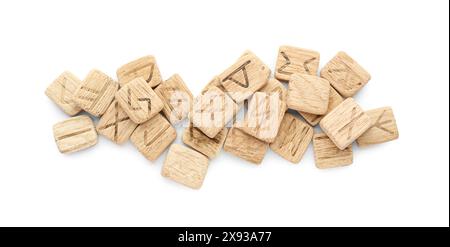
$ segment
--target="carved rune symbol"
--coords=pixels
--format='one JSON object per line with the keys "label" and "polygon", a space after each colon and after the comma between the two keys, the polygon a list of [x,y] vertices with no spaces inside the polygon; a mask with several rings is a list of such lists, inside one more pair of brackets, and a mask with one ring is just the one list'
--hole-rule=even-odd
{"label": "carved rune symbol", "polygon": [[290,75],[293,73],[283,70],[291,64],[290,58],[288,57],[284,51],[283,51],[281,52],[280,52],[283,57],[285,60],[285,64],[282,65],[278,70],[278,72],[282,74]]}
{"label": "carved rune symbol", "polygon": [[348,123],[340,129],[339,128],[338,132],[341,132],[348,127],[347,136],[347,140],[350,140],[352,137],[353,128],[357,119],[359,119],[364,113],[365,112],[360,112],[357,116],[357,108],[355,107],[352,108],[351,116]]}
{"label": "carved rune symbol", "polygon": [[385,124],[392,122],[392,120],[381,121],[382,118],[386,112],[386,110],[384,110],[377,119],[375,124],[373,126],[391,134],[394,134],[394,132],[384,127]]}
{"label": "carved rune symbol", "polygon": [[308,74],[311,74],[311,72],[308,66],[309,63],[313,62],[316,58],[314,57],[309,59],[308,58],[305,62],[304,60],[303,66],[305,70]]}
{"label": "carved rune symbol", "polygon": [[78,98],[81,99],[86,100],[92,102],[96,99],[95,98],[100,92],[96,90],[83,86],[79,89],[82,90],[89,93],[89,94],[93,94],[95,96],[79,95]]}
{"label": "carved rune symbol", "polygon": [[119,123],[123,122],[124,121],[129,120],[129,117],[124,117],[119,119],[119,106],[117,101],[114,106],[115,107],[115,111],[114,122],[112,123],[107,124],[99,128],[101,130],[108,129],[106,128],[114,127],[114,141],[117,141],[118,130],[119,128]]}
{"label": "carved rune symbol", "polygon": [[146,81],[149,83],[152,79],[153,75],[154,68],[154,64],[151,64],[150,67],[150,72],[149,76]]}
{"label": "carved rune symbol", "polygon": [[154,137],[149,140],[147,139],[149,138],[148,133],[150,131],[146,130],[144,132],[144,145],[147,147],[154,143],[157,140],[162,137],[162,135],[171,127],[169,126],[166,127],[158,132]]}
{"label": "carved rune symbol", "polygon": [[361,80],[362,80],[357,74],[353,73],[353,72],[348,66],[344,64],[344,68],[338,68],[328,69],[328,73],[332,74],[336,73],[338,78],[338,81],[341,83],[349,85],[353,84],[362,85]]}
{"label": "carved rune symbol", "polygon": [[[248,88],[249,84],[248,74],[247,73],[246,66],[251,63],[250,59],[249,61],[247,61],[222,80],[222,82],[224,82],[228,80],[230,80],[242,87],[247,88]],[[244,82],[242,82],[232,77],[235,75],[239,72],[241,72],[241,70],[244,78]]]}
{"label": "carved rune symbol", "polygon": [[65,78],[61,85],[60,96],[60,100],[61,100],[63,104],[67,104],[69,103],[65,98],[65,91],[67,90],[65,84],[66,86],[66,80]]}
{"label": "carved rune symbol", "polygon": [[[132,103],[131,96],[131,90],[129,89],[127,90],[128,96],[128,104],[130,108],[131,109],[135,111],[137,110],[141,110],[142,108],[140,106],[134,107]],[[146,101],[148,106],[148,113],[152,112],[151,111],[151,99],[149,98],[139,98],[136,100],[141,101]]]}

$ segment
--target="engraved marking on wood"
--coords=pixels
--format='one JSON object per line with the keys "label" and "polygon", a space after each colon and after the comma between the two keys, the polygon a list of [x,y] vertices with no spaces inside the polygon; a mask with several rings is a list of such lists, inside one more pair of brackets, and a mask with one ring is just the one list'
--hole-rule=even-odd
{"label": "engraved marking on wood", "polygon": [[148,141],[147,142],[148,136],[148,132],[146,129],[144,132],[144,143],[146,147],[150,146],[153,143],[165,133],[171,126],[167,126],[158,133],[151,139]]}
{"label": "engraved marking on wood", "polygon": [[60,135],[57,139],[57,141],[78,135],[91,131],[91,128],[87,128],[89,129],[85,129],[81,130],[68,134],[61,136]]}
{"label": "engraved marking on wood", "polygon": [[[279,146],[280,149],[289,144],[290,143],[294,143],[294,141],[292,140],[296,139],[296,138],[298,134],[296,130],[295,132],[296,127],[295,122],[297,120],[293,119],[292,120],[289,125],[287,133],[295,133],[293,136],[292,134],[290,139],[285,138],[281,144]],[[300,143],[301,142],[298,142],[294,145],[296,146],[291,147],[289,151],[290,151],[292,156],[295,156],[298,151]],[[301,137],[304,137],[306,134],[308,130],[307,128],[303,128],[300,134]]]}
{"label": "engraved marking on wood", "polygon": [[126,117],[119,119],[119,112],[118,108],[119,108],[118,102],[116,102],[115,105],[115,114],[114,123],[110,123],[103,126],[99,128],[99,130],[103,130],[114,126],[114,141],[117,141],[118,130],[119,128],[119,123],[123,122],[124,121],[129,120],[129,117]]}
{"label": "engraved marking on wood", "polygon": [[380,129],[391,134],[394,134],[394,132],[388,129],[383,126],[384,125],[388,123],[392,122],[392,120],[388,120],[381,122],[380,121],[386,112],[386,110],[384,110],[377,119],[375,124],[372,126]]}
{"label": "engraved marking on wood", "polygon": [[281,54],[285,60],[285,64],[282,65],[278,70],[278,72],[283,74],[290,75],[293,73],[283,70],[291,64],[290,58],[288,57],[284,51],[283,51],[279,53],[281,53]]}
{"label": "engraved marking on wood", "polygon": [[[345,67],[343,68],[338,68],[328,69],[328,71],[330,74],[335,73],[343,73],[346,75],[344,76],[339,76],[338,81],[338,82],[344,84],[342,85],[346,85],[350,82],[352,82],[356,79],[360,81],[363,79],[357,74],[353,73],[353,71],[348,65],[344,64],[341,64]],[[356,84],[358,85],[362,85],[361,81]]]}
{"label": "engraved marking on wood", "polygon": [[357,110],[355,106],[354,108],[353,106],[351,116],[349,122],[341,128],[338,132],[342,132],[344,129],[348,127],[347,138],[349,141],[352,137],[352,132],[354,125],[357,120],[358,119],[363,116],[363,114],[365,113],[361,112],[357,115],[356,114]]}
{"label": "engraved marking on wood", "polygon": [[314,57],[309,59],[305,61],[304,60],[303,66],[306,72],[310,74],[311,73],[309,68],[308,65],[310,63],[314,61],[315,60],[317,59]]}
{"label": "engraved marking on wood", "polygon": [[[228,80],[230,80],[242,87],[247,88],[248,88],[249,84],[249,81],[247,73],[246,66],[252,62],[249,60],[244,63],[222,80],[222,82],[224,82]],[[239,72],[242,71],[244,77],[244,81],[246,82],[243,83],[233,78],[233,76]]]}

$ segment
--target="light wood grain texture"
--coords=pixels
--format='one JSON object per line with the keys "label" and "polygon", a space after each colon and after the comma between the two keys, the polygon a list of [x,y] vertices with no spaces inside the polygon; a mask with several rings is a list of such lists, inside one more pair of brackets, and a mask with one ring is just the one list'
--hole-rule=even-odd
{"label": "light wood grain texture", "polygon": [[317,75],[320,57],[319,53],[315,51],[300,48],[289,46],[280,46],[278,56],[276,64],[275,77],[280,80],[287,81],[289,80],[292,74],[302,74]]}
{"label": "light wood grain texture", "polygon": [[58,148],[61,153],[71,153],[91,147],[97,143],[97,134],[93,123],[91,119],[87,116],[76,116],[78,117],[73,117],[58,123],[53,126],[53,130],[54,138]]}
{"label": "light wood grain texture", "polygon": [[203,133],[202,131],[197,128],[196,129],[191,122],[188,127],[184,131],[182,139],[183,143],[184,143],[199,152],[205,155],[209,158],[213,158],[217,156],[221,149],[225,140],[229,128],[223,128],[214,138],[210,138]]}
{"label": "light wood grain texture", "polygon": [[290,113],[286,113],[281,123],[279,131],[277,136],[274,142],[270,144],[270,148],[276,153],[282,157],[293,163],[297,163],[301,160],[309,145],[312,139],[314,133],[313,128],[306,123],[295,117]]}
{"label": "light wood grain texture", "polygon": [[399,134],[395,118],[392,109],[389,107],[383,107],[367,111],[365,112],[370,116],[372,123],[372,127],[362,134],[357,140],[358,146],[365,146],[382,143],[394,140],[398,138]]}
{"label": "light wood grain texture", "polygon": [[128,116],[125,111],[121,108],[118,102],[115,99],[111,104],[107,110],[102,116],[99,121],[96,127],[98,133],[118,144],[121,144],[127,141],[137,126],[138,124],[134,123]]}
{"label": "light wood grain texture", "polygon": [[217,76],[216,76],[212,78],[202,90],[201,93],[203,93],[207,91],[211,88],[216,87],[220,89],[225,92],[225,90],[224,90],[222,85],[220,81],[220,78]]}
{"label": "light wood grain texture", "polygon": [[262,161],[267,151],[268,144],[254,137],[247,134],[241,130],[237,128],[233,127],[228,132],[227,138],[226,138],[224,146],[224,151],[228,152],[236,156],[255,164],[260,164]]}
{"label": "light wood grain texture", "polygon": [[250,100],[248,110],[242,123],[238,125],[241,130],[254,137],[265,142],[269,143],[273,142],[278,132],[279,127],[285,112],[285,106],[283,103],[279,92],[270,93],[262,92],[256,92]]}
{"label": "light wood grain texture", "polygon": [[148,120],[157,114],[162,110],[163,106],[163,102],[146,82],[143,78],[137,78],[132,81],[121,87],[121,89],[117,92],[115,98],[133,122],[138,123],[142,123]]}
{"label": "light wood grain texture", "polygon": [[239,107],[231,98],[217,87],[212,87],[200,95],[195,99],[192,113],[190,118],[195,127],[199,129],[206,135],[211,138],[214,138],[225,126],[233,117],[236,113],[238,111]]}
{"label": "light wood grain texture", "polygon": [[320,122],[320,126],[325,133],[326,133],[339,149],[344,150],[348,146],[367,130],[371,127],[372,123],[370,118],[352,98],[348,98],[339,105],[324,117]]}
{"label": "light wood grain texture", "polygon": [[146,122],[138,126],[132,134],[130,139],[134,146],[148,159],[153,161],[158,158],[171,143],[175,140],[177,135],[175,130],[165,118],[160,114],[158,114]]}
{"label": "light wood grain texture", "polygon": [[56,104],[67,114],[71,116],[78,114],[81,110],[73,100],[73,95],[76,90],[81,83],[81,81],[74,75],[70,72],[66,71],[53,81],[46,89],[45,94]]}
{"label": "light wood grain texture", "polygon": [[279,81],[277,79],[271,78],[270,78],[265,86],[258,90],[259,92],[272,93],[278,93],[280,97],[281,102],[285,103],[284,104],[285,109],[287,110],[286,102],[287,100],[287,90],[285,86]]}
{"label": "light wood grain texture", "polygon": [[159,69],[157,65],[156,60],[153,56],[145,56],[130,62],[120,67],[116,72],[120,85],[123,86],[128,83],[137,78],[143,78],[152,88],[158,86],[162,82],[162,78]]}
{"label": "light wood grain texture", "polygon": [[203,155],[191,149],[178,144],[173,144],[170,148],[165,161],[162,168],[162,176],[166,177],[191,188],[195,189],[199,189],[202,185],[207,172],[208,166],[208,159]]}
{"label": "light wood grain texture", "polygon": [[154,90],[155,92],[163,102],[164,106],[162,110],[167,119],[173,124],[177,124],[178,123],[187,117],[192,108],[193,100],[193,96],[192,94],[182,79],[178,74],[174,74],[174,75],[162,83]]}
{"label": "light wood grain texture", "polygon": [[236,103],[240,103],[251,96],[256,91],[263,87],[267,83],[270,73],[269,67],[262,62],[256,55],[249,51],[246,51],[234,64],[218,76],[223,87],[227,93],[229,93],[232,98]]}
{"label": "light wood grain texture", "polygon": [[367,84],[371,77],[369,73],[348,55],[344,52],[339,52],[336,56],[325,65],[320,72],[320,76],[328,80],[333,87],[344,97],[351,97],[359,91],[363,86]]}
{"label": "light wood grain texture", "polygon": [[87,112],[93,115],[98,117],[102,115],[107,109],[114,98],[114,96],[118,89],[119,85],[111,78],[102,72],[98,70],[93,70],[89,72],[89,73],[75,92],[73,98],[74,102],[80,107]]}
{"label": "light wood grain texture", "polygon": [[315,76],[303,74],[293,74],[290,79],[288,89],[287,106],[291,109],[304,112],[309,113],[320,115],[327,113],[330,91],[330,86],[328,81],[322,78]]}
{"label": "light wood grain texture", "polygon": [[328,107],[327,112],[323,115],[318,115],[299,111],[299,113],[310,125],[314,126],[318,124],[324,116],[336,107],[341,103],[343,102],[344,98],[341,96],[339,94],[333,87],[330,87],[330,93]]}
{"label": "light wood grain texture", "polygon": [[345,166],[352,164],[353,160],[353,154],[351,145],[343,150],[341,150],[335,146],[335,145],[329,138],[325,133],[315,133],[313,139],[313,144],[315,160],[316,167],[321,169],[338,167]]}

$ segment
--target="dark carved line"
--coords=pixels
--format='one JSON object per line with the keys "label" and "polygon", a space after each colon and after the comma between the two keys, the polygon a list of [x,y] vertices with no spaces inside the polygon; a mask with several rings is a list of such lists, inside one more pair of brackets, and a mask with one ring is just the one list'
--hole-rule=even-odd
{"label": "dark carved line", "polygon": [[285,64],[282,65],[278,70],[278,72],[282,74],[290,75],[293,73],[289,72],[283,70],[291,64],[291,62],[289,58],[283,50],[281,53],[280,51],[281,54],[285,60]]}
{"label": "dark carved line", "polygon": [[167,130],[171,127],[169,126],[168,126],[162,130],[149,141],[147,141],[147,136],[148,138],[147,133],[149,131],[145,130],[144,133],[144,143],[147,148],[150,145],[163,135],[166,131]]}
{"label": "dark carved line", "polygon": [[304,60],[303,66],[305,70],[307,73],[311,74],[311,72],[308,66],[309,63],[313,62],[316,58],[314,57],[309,59],[305,61]]}
{"label": "dark carved line", "polygon": [[58,137],[57,138],[58,141],[62,140],[63,139],[64,139],[78,135],[86,133],[92,130],[91,129],[90,127],[89,129],[85,129],[78,131],[68,134]]}
{"label": "dark carved line", "polygon": [[[224,82],[228,80],[230,80],[234,82],[240,86],[246,88],[248,88],[249,84],[248,75],[247,76],[246,66],[252,62],[249,60],[244,63],[222,80],[222,82]],[[245,83],[243,83],[233,78],[232,77],[241,70],[242,70],[244,77]]]}

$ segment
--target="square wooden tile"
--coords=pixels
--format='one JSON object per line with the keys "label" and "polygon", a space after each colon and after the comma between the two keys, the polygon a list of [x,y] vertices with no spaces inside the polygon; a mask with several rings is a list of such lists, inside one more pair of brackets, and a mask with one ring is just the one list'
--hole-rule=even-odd
{"label": "square wooden tile", "polygon": [[[279,81],[277,79],[271,78],[270,78],[265,86],[258,90],[259,92],[272,93],[277,93],[280,97],[280,101],[284,103],[284,105],[286,105],[287,95],[287,90],[285,86]],[[287,106],[284,107],[287,108]]]}
{"label": "square wooden tile", "polygon": [[359,91],[363,86],[367,84],[371,77],[369,73],[348,55],[344,52],[339,52],[332,60],[327,63],[320,73],[321,77],[327,79],[330,83],[342,96],[347,97],[351,97]]}
{"label": "square wooden tile", "polygon": [[262,161],[267,151],[268,144],[254,137],[247,134],[241,130],[237,128],[233,127],[228,132],[227,138],[226,138],[224,146],[224,151],[228,152],[236,156],[255,164],[260,164]]}
{"label": "square wooden tile", "polygon": [[193,100],[192,94],[182,79],[178,74],[174,74],[174,75],[162,83],[154,90],[155,92],[163,102],[164,106],[162,110],[167,119],[173,124],[176,124],[181,121],[187,117],[192,108]]}
{"label": "square wooden tile", "polygon": [[77,114],[82,110],[76,104],[73,100],[73,95],[76,90],[81,83],[81,81],[74,75],[67,71],[63,73],[48,86],[45,92],[48,97],[56,104],[67,114],[72,116]]}
{"label": "square wooden tile", "polygon": [[344,150],[340,150],[329,138],[325,133],[316,133],[313,138],[313,142],[315,161],[316,166],[321,169],[338,167],[342,166],[346,166],[352,164],[353,158],[352,145],[350,145],[346,148]]}
{"label": "square wooden tile", "polygon": [[258,139],[269,143],[273,142],[277,135],[279,128],[281,122],[285,112],[285,106],[280,98],[282,97],[279,92],[272,93],[260,92],[256,92],[252,97],[249,104],[248,110],[245,116],[243,123],[239,124],[238,128],[250,135]]}
{"label": "square wooden tile", "polygon": [[197,128],[196,129],[191,122],[188,127],[184,130],[182,139],[183,143],[189,146],[199,152],[205,155],[210,159],[216,157],[220,151],[224,143],[228,130],[228,128],[223,128],[214,138],[210,138],[203,133],[202,131]]}
{"label": "square wooden tile", "polygon": [[314,133],[313,128],[306,123],[297,118],[290,113],[286,113],[281,123],[280,129],[278,134],[274,142],[270,144],[270,148],[276,153],[282,157],[293,163],[298,163],[301,159],[306,151],[312,139]]}
{"label": "square wooden tile", "polygon": [[178,144],[173,144],[170,148],[163,166],[162,169],[162,176],[166,177],[191,188],[195,189],[199,189],[202,185],[207,172],[208,167],[209,163],[208,159],[203,155],[191,149]]}
{"label": "square wooden tile", "polygon": [[159,69],[157,65],[156,60],[153,56],[146,56],[130,62],[120,67],[116,72],[120,85],[123,86],[128,83],[137,78],[143,78],[149,85],[149,86],[153,88],[157,86],[162,82],[162,78]]}
{"label": "square wooden tile", "polygon": [[143,78],[137,78],[130,82],[125,85],[117,92],[115,97],[124,111],[125,111],[132,121],[139,124],[145,122],[157,114],[162,110],[163,106],[163,102],[146,82]]}
{"label": "square wooden tile", "polygon": [[239,107],[231,98],[217,87],[211,87],[210,89],[203,93],[195,99],[191,116],[191,120],[195,127],[199,129],[206,135],[211,138],[214,138],[225,126],[233,117],[236,113],[238,111]]}
{"label": "square wooden tile", "polygon": [[71,153],[91,147],[97,143],[97,134],[93,123],[91,119],[87,116],[81,116],[73,117],[58,123],[53,126],[54,138],[58,148],[61,153]]}
{"label": "square wooden tile", "polygon": [[287,104],[288,108],[299,111],[320,115],[327,113],[330,91],[330,86],[328,81],[322,78],[315,76],[303,74],[293,74],[289,82],[288,91]]}
{"label": "square wooden tile", "polygon": [[246,51],[234,64],[218,76],[223,87],[236,103],[240,103],[251,96],[256,91],[263,87],[267,82],[271,72],[268,66],[263,63],[256,55],[249,51]]}
{"label": "square wooden tile", "polygon": [[368,129],[372,126],[371,119],[352,98],[348,98],[339,105],[324,117],[320,122],[320,126],[325,133],[326,133],[339,149],[344,150],[348,146],[360,136]]}
{"label": "square wooden tile", "polygon": [[275,77],[280,80],[287,81],[289,80],[292,74],[302,74],[317,75],[319,65],[320,55],[318,52],[310,50],[289,46],[280,46],[278,56],[276,64]]}
{"label": "square wooden tile", "polygon": [[330,87],[330,94],[329,98],[328,109],[326,113],[322,115],[318,115],[299,111],[299,113],[310,125],[314,126],[318,124],[324,116],[336,107],[341,103],[343,102],[344,98],[341,96],[339,94],[333,87]]}
{"label": "square wooden tile", "polygon": [[135,130],[131,136],[130,140],[146,158],[153,161],[157,159],[171,143],[175,140],[177,135],[175,130],[170,123],[160,114],[158,114],[146,122],[138,126]]}
{"label": "square wooden tile", "polygon": [[386,142],[394,140],[399,137],[399,133],[397,127],[395,118],[392,109],[389,107],[383,107],[367,111],[366,112],[371,119],[372,123],[372,127],[362,134],[357,140],[358,146],[367,146],[373,144],[377,144]]}
{"label": "square wooden tile", "polygon": [[107,110],[102,116],[99,121],[96,127],[98,133],[102,135],[116,143],[121,144],[127,141],[137,126],[138,124],[134,123],[128,116],[125,111],[121,108],[118,102],[114,100]]}
{"label": "square wooden tile", "polygon": [[107,109],[113,100],[115,94],[118,89],[118,83],[108,76],[102,72],[98,70],[93,70],[89,72],[89,73],[75,92],[73,96],[74,102],[80,107],[87,112],[93,115],[98,117],[102,115]]}

